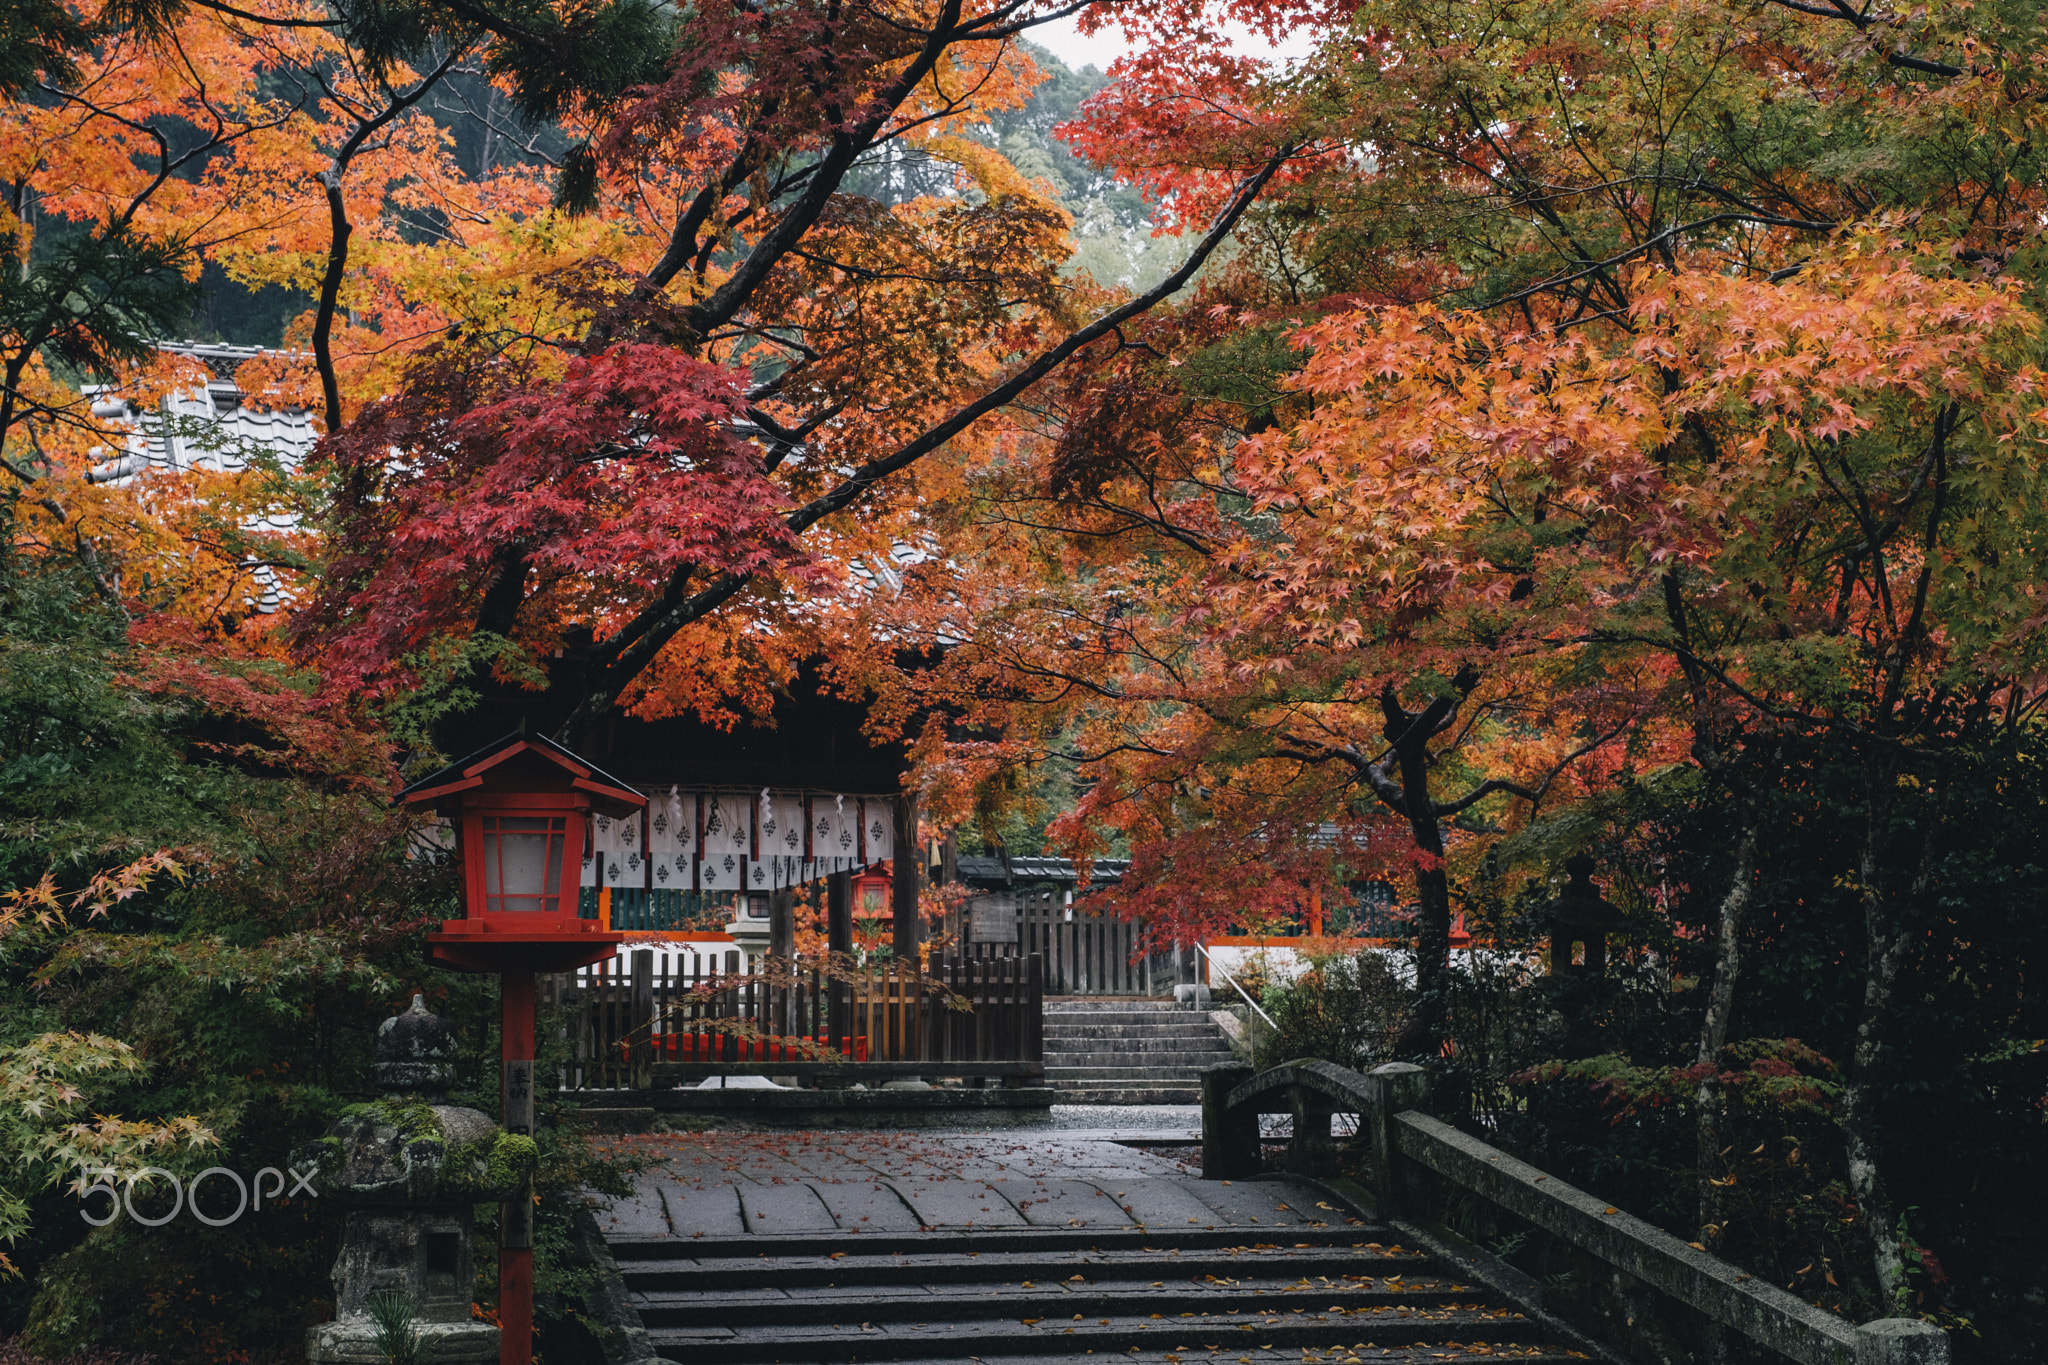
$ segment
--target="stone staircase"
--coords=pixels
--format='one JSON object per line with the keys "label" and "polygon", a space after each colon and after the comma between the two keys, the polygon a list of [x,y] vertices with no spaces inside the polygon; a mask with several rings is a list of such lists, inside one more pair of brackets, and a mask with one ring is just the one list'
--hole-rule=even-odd
{"label": "stone staircase", "polygon": [[1270,1212],[1247,1225],[1228,1182],[1191,1182],[1187,1188],[1227,1210],[1213,1214],[1196,1200],[1182,1228],[998,1228],[952,1232],[614,1239],[611,1251],[655,1357],[696,1365],[934,1360],[1098,1364],[1112,1358],[1161,1365],[1184,1360],[1309,1360],[1413,1364],[1458,1359],[1557,1365],[1576,1358],[1545,1325],[1499,1303],[1448,1264],[1401,1243],[1392,1229],[1317,1211],[1331,1206],[1311,1189],[1276,1182],[1234,1187]]}
{"label": "stone staircase", "polygon": [[1122,998],[1047,1002],[1043,1028],[1046,1084],[1061,1092],[1062,1104],[1134,1105],[1199,1103],[1200,1069],[1234,1060],[1228,1040],[1206,1011],[1190,1010],[1171,1001]]}

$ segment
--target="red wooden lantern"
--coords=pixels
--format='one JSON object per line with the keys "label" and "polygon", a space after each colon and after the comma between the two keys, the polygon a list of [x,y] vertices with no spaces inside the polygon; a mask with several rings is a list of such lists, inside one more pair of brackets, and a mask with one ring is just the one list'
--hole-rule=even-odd
{"label": "red wooden lantern", "polygon": [[592,813],[627,815],[645,806],[646,798],[560,746],[542,737],[514,734],[414,784],[398,796],[399,805],[431,808],[453,821],[463,881],[464,919],[447,921],[428,940],[428,957],[442,965],[474,972],[560,972],[609,957],[623,936],[602,932],[597,921],[578,918],[579,886]]}
{"label": "red wooden lantern", "polygon": [[892,898],[893,883],[890,873],[871,866],[853,879],[853,913],[855,917],[874,920],[888,920],[893,917]]}
{"label": "red wooden lantern", "polygon": [[[627,815],[645,806],[646,798],[545,737],[512,734],[400,792],[397,804],[430,808],[453,822],[463,881],[464,919],[447,921],[427,938],[429,960],[461,971],[498,974],[501,979],[501,1122],[508,1133],[532,1136],[535,1122],[534,1065],[535,973],[567,971],[612,956],[624,934],[601,932],[598,921],[579,918],[580,875],[591,813]],[[500,1365],[532,1365],[532,1199],[522,1196],[501,1205],[499,1268]]]}

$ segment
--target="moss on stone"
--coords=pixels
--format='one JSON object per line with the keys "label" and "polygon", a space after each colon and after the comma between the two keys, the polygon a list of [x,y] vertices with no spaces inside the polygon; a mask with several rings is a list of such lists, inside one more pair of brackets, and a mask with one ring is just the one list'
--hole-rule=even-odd
{"label": "moss on stone", "polygon": [[538,1165],[539,1153],[537,1145],[531,1137],[518,1134],[500,1133],[493,1144],[486,1168],[486,1179],[493,1188],[508,1188],[531,1177]]}
{"label": "moss on stone", "polygon": [[445,1143],[445,1133],[432,1107],[423,1101],[401,1102],[380,1100],[348,1106],[340,1115],[343,1120],[367,1121],[392,1128],[407,1142],[429,1140]]}

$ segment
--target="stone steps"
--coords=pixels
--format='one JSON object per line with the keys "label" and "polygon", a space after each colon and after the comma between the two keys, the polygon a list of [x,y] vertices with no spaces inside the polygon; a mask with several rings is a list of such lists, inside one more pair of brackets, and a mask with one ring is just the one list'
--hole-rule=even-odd
{"label": "stone steps", "polygon": [[1124,1040],[1088,1038],[1065,1041],[1057,1045],[1047,1039],[1045,1064],[1094,1066],[1111,1065],[1139,1066],[1187,1058],[1190,1066],[1215,1065],[1233,1056],[1228,1046],[1214,1039],[1178,1040]]}
{"label": "stone steps", "polygon": [[1227,1039],[1206,1013],[1188,1010],[1173,1002],[1117,1000],[1070,1001],[1047,1005],[1044,1024],[1046,1079],[1066,1103],[1121,1105],[1198,1103],[1200,1070],[1234,1060]]}
{"label": "stone steps", "polygon": [[1185,1018],[1195,1012],[1173,1001],[1147,1001],[1113,997],[1103,997],[1094,1001],[1047,1002],[1043,1010],[1048,1017],[1109,1015],[1122,1016],[1125,1022],[1157,1021],[1179,1017]]}
{"label": "stone steps", "polygon": [[1062,1065],[1047,1065],[1045,1084],[1056,1089],[1068,1084],[1093,1084],[1112,1082],[1140,1087],[1150,1084],[1171,1084],[1200,1087],[1200,1068],[1195,1066],[1163,1065],[1136,1067],[1097,1065]]}
{"label": "stone steps", "polygon": [[1177,1084],[1133,1085],[1118,1081],[1095,1082],[1075,1082],[1059,1088],[1059,1100],[1061,1104],[1096,1106],[1193,1105],[1200,1104],[1199,1084]]}
{"label": "stone steps", "polygon": [[[1190,1351],[1262,1357],[1266,1351],[1317,1352],[1327,1361],[1370,1350],[1373,1360],[1443,1360],[1446,1355],[1545,1363],[1567,1360],[1535,1321],[1491,1303],[1484,1292],[1429,1255],[1402,1248],[1391,1230],[1349,1219],[1344,1225],[1226,1226],[1203,1229],[1015,1229],[899,1236],[726,1237],[612,1242],[625,1287],[660,1357],[693,1365],[754,1365],[769,1362],[932,1360],[1102,1361],[1108,1356],[1154,1362]],[[1266,1184],[1261,1191],[1308,1208],[1312,1193]],[[1190,1191],[1226,1195],[1227,1188],[1194,1181]]]}
{"label": "stone steps", "polygon": [[1060,1038],[1093,1037],[1128,1039],[1177,1039],[1214,1037],[1215,1029],[1205,1017],[1191,1020],[1118,1024],[1087,1020],[1047,1020],[1043,1026],[1043,1035],[1048,1039]]}

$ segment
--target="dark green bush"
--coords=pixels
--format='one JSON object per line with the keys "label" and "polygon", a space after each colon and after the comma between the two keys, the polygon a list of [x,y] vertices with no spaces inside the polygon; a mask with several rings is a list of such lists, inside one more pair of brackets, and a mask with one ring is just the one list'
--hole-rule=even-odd
{"label": "dark green bush", "polygon": [[1395,1044],[1407,1021],[1412,994],[1386,955],[1366,947],[1355,954],[1317,957],[1292,984],[1266,986],[1262,1006],[1273,1019],[1275,1029],[1260,1034],[1257,1050],[1258,1064],[1263,1067],[1298,1058],[1318,1058],[1363,1071],[1393,1059]]}

